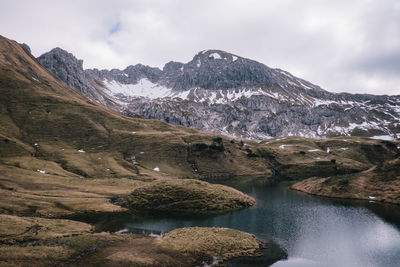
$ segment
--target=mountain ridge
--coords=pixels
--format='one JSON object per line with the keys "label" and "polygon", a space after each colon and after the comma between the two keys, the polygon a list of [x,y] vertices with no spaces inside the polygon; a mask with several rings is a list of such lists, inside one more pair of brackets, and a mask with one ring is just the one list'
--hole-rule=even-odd
{"label": "mountain ridge", "polygon": [[395,139],[400,132],[400,96],[336,93],[332,93],[280,69],[274,69],[256,61],[248,59],[223,51],[215,50],[204,50],[196,54],[191,61],[184,63],[171,61],[165,64],[162,70],[141,64],[131,65],[123,70],[114,69],[110,70],[87,69],[79,68],[79,74],[69,70],[68,59],[61,60],[59,64],[54,64],[57,60],[49,61],[52,57],[62,56],[50,51],[37,59],[53,73],[68,73],[67,78],[60,74],[58,77],[72,87],[84,76],[87,80],[85,89],[77,88],[90,98],[101,103],[109,102],[118,104],[106,105],[125,114],[163,120],[170,123],[186,126],[213,133],[218,133],[237,138],[261,139],[273,137],[295,135],[309,137],[326,137],[351,135]]}

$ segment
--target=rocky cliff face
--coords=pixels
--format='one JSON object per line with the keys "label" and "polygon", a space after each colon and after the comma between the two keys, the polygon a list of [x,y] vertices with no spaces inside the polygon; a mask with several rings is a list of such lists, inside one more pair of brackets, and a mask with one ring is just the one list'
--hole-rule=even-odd
{"label": "rocky cliff face", "polygon": [[218,50],[207,50],[199,53],[189,62],[185,64],[171,61],[164,66],[163,70],[139,64],[122,70],[83,70],[82,62],[66,51],[57,48],[37,58],[41,63],[58,77],[72,87],[81,91],[90,98],[104,103],[105,99],[119,103],[119,110],[125,114],[163,120],[167,122],[239,138],[263,139],[268,137],[294,135],[310,137],[322,137],[344,135],[352,135],[387,138],[396,138],[400,131],[400,96],[382,96],[351,94],[337,94],[328,92],[311,83],[296,77],[285,71],[268,67],[258,62]]}
{"label": "rocky cliff face", "polygon": [[90,99],[103,104],[111,108],[116,108],[117,106],[113,99],[103,93],[102,84],[98,84],[98,80],[93,79],[93,76],[88,72],[84,71],[83,66],[83,60],[79,60],[72,54],[62,49],[57,47],[37,58],[40,63],[57,77],[71,87],[80,91]]}

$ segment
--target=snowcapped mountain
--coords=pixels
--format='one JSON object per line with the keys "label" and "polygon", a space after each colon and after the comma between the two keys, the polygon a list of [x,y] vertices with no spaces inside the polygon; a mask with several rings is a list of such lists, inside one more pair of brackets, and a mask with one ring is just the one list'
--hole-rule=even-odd
{"label": "snowcapped mountain", "polygon": [[165,65],[162,70],[139,64],[122,70],[105,70],[91,69],[83,70],[82,61],[60,48],[56,48],[38,58],[42,65],[69,85],[79,90],[91,99],[102,103],[111,108],[116,109],[128,115],[163,120],[170,123],[191,127],[209,132],[240,138],[262,139],[270,137],[295,135],[309,137],[326,137],[342,135],[353,135],[397,139],[400,134],[400,96],[380,96],[342,93],[338,94],[328,92],[316,85],[296,77],[285,71],[268,67],[258,62],[218,50],[207,50],[200,52],[188,63],[170,62]]}

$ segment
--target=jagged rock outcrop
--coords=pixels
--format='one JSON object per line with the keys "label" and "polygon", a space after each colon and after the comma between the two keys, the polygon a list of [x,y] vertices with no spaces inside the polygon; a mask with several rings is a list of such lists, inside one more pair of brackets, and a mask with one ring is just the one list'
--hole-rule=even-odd
{"label": "jagged rock outcrop", "polygon": [[208,50],[200,52],[188,63],[168,62],[162,70],[139,64],[122,70],[83,70],[82,63],[72,55],[60,49],[55,49],[38,58],[42,64],[70,86],[78,89],[90,97],[104,103],[105,98],[119,103],[119,110],[127,114],[162,120],[171,123],[191,127],[209,132],[218,133],[239,138],[263,139],[268,137],[294,135],[310,137],[321,137],[345,135],[351,135],[387,138],[396,138],[400,133],[400,96],[381,96],[343,93],[337,94],[328,92],[311,83],[296,77],[285,71],[268,67],[258,62],[218,50]]}
{"label": "jagged rock outcrop", "polygon": [[79,90],[84,93],[88,93],[92,90],[92,86],[89,81],[89,77],[86,76],[83,67],[83,60],[79,60],[70,53],[60,48],[54,48],[48,53],[41,55],[38,59],[42,65],[52,72],[55,75],[59,78],[64,81],[70,86]]}
{"label": "jagged rock outcrop", "polygon": [[116,108],[117,106],[113,99],[104,94],[102,88],[102,84],[92,78],[93,77],[83,69],[83,60],[79,60],[72,54],[62,49],[57,47],[37,58],[40,63],[57,77],[71,87],[80,91],[90,99],[101,103],[111,108]]}

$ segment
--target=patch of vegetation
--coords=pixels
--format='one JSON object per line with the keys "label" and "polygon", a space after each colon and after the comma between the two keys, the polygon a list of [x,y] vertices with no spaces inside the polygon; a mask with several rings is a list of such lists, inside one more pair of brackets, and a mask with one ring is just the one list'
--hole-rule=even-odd
{"label": "patch of vegetation", "polygon": [[223,141],[221,137],[215,137],[211,139],[213,140],[212,141],[218,144],[221,144],[222,142]]}
{"label": "patch of vegetation", "polygon": [[197,143],[193,145],[195,150],[202,151],[207,150],[209,146],[207,144],[203,143]]}
{"label": "patch of vegetation", "polygon": [[223,152],[225,149],[223,142],[223,139],[220,137],[216,137],[212,138],[212,144],[208,147],[212,150],[215,150],[221,152]]}
{"label": "patch of vegetation", "polygon": [[214,143],[209,146],[209,147],[211,150],[215,150],[221,152],[225,151],[223,150],[225,149],[223,144],[216,144]]}
{"label": "patch of vegetation", "polygon": [[191,179],[175,180],[164,179],[149,183],[142,187],[135,189],[130,195],[122,197],[118,202],[123,206],[134,210],[155,211],[189,213],[217,213],[249,207],[255,204],[255,200],[251,197],[227,186],[219,185]]}
{"label": "patch of vegetation", "polygon": [[244,144],[243,140],[240,140],[239,145],[240,149],[241,148],[245,145]]}
{"label": "patch of vegetation", "polygon": [[218,257],[222,260],[226,260],[234,257],[243,256],[254,256],[261,255],[260,250],[266,246],[256,239],[253,235],[240,231],[227,228],[220,228],[190,227],[188,228],[180,228],[167,233],[163,238],[158,241],[158,244],[163,247],[180,251],[183,253],[202,253],[214,257]]}
{"label": "patch of vegetation", "polygon": [[342,186],[346,186],[349,185],[349,179],[345,178],[340,179],[338,181],[338,185]]}
{"label": "patch of vegetation", "polygon": [[251,148],[247,148],[245,149],[247,153],[247,157],[259,157],[259,155],[255,153],[254,154]]}

